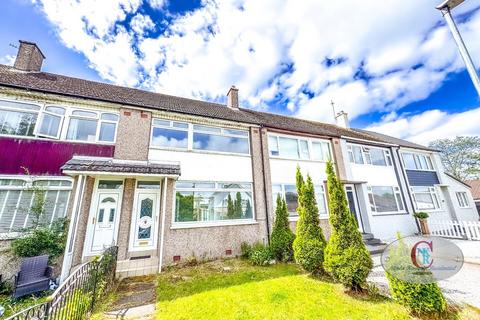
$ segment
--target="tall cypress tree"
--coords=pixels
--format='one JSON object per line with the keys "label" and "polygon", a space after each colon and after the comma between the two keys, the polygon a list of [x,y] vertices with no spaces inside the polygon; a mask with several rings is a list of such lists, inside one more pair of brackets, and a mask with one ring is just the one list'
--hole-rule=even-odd
{"label": "tall cypress tree", "polygon": [[322,230],[319,225],[319,213],[315,196],[314,185],[309,175],[305,182],[298,166],[296,175],[298,195],[298,204],[297,211],[299,215],[299,220],[297,221],[296,236],[293,246],[295,260],[306,270],[313,273],[318,273],[323,271],[324,250],[326,243]]}
{"label": "tall cypress tree", "polygon": [[327,163],[328,192],[329,200],[329,220],[331,228],[331,235],[325,251],[325,259],[324,266],[326,271],[336,280],[340,282],[346,287],[352,290],[361,290],[372,267],[372,260],[359,231],[354,216],[350,211],[343,186],[335,174],[332,162]]}
{"label": "tall cypress tree", "polygon": [[275,219],[271,236],[270,248],[273,254],[278,261],[289,261],[293,259],[293,250],[292,246],[295,236],[289,227],[287,206],[285,200],[279,195],[277,195],[275,215]]}
{"label": "tall cypress tree", "polygon": [[242,200],[240,192],[237,192],[236,194],[236,198],[234,202],[234,217],[237,218],[242,218],[243,214],[242,205]]}
{"label": "tall cypress tree", "polygon": [[228,194],[227,201],[227,218],[229,219],[233,219],[235,216],[235,210],[234,203],[230,194]]}

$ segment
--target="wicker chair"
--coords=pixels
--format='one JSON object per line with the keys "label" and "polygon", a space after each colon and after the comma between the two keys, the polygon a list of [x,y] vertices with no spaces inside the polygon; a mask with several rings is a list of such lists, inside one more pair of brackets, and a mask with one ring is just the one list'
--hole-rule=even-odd
{"label": "wicker chair", "polygon": [[48,255],[39,256],[26,258],[22,263],[19,273],[15,276],[13,298],[18,298],[22,296],[48,290],[51,278],[54,270],[48,266]]}

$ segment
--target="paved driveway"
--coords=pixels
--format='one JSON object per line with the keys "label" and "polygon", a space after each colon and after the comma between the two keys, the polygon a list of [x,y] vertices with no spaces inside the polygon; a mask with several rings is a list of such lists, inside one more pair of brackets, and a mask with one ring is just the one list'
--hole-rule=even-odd
{"label": "paved driveway", "polygon": [[[465,263],[459,273],[448,279],[440,281],[439,284],[446,297],[454,301],[459,302],[467,303],[476,307],[480,308],[480,265],[468,263]],[[373,282],[386,291],[388,287],[388,281],[385,276],[384,270],[380,262],[380,255],[373,255],[374,267],[368,278],[368,281]]]}

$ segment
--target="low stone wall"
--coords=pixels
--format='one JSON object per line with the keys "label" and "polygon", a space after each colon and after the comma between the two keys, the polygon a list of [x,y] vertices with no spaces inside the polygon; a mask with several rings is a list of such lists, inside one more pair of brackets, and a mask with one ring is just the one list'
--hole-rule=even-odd
{"label": "low stone wall", "polygon": [[[12,240],[0,240],[0,273],[2,276],[2,281],[7,281],[17,273],[19,269],[21,263],[21,259],[14,257],[10,250],[10,247]],[[12,280],[13,282],[13,277]]]}

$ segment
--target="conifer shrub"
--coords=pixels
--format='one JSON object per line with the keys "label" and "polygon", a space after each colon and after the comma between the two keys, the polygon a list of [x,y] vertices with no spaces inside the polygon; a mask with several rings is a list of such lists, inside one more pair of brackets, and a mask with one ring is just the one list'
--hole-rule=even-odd
{"label": "conifer shrub", "polygon": [[285,200],[278,194],[276,202],[275,220],[270,240],[270,249],[272,254],[277,261],[283,261],[285,262],[293,260],[293,247],[292,247],[295,236],[289,227],[287,206]]}
{"label": "conifer shrub", "polygon": [[297,174],[296,174],[298,198],[298,204],[297,211],[299,215],[299,219],[297,222],[296,233],[296,237],[293,243],[293,247],[295,260],[301,267],[310,272],[315,273],[323,273],[324,252],[326,241],[319,223],[319,213],[315,196],[314,185],[309,175],[305,182],[299,168],[297,166]]}
{"label": "conifer shrub", "polygon": [[324,269],[331,275],[333,279],[341,283],[348,289],[358,291],[366,284],[366,279],[372,267],[372,261],[369,253],[363,241],[362,236],[358,229],[354,216],[349,209],[344,189],[342,184],[337,177],[334,171],[332,162],[328,162],[327,166],[329,207],[329,220],[331,228],[331,235],[325,250],[325,254]]}

